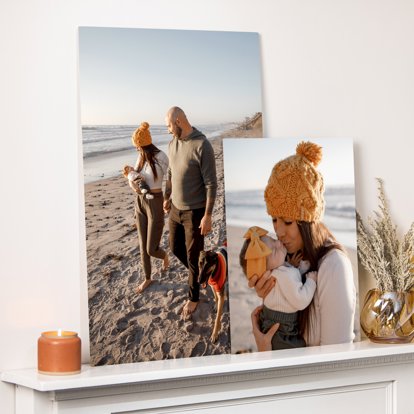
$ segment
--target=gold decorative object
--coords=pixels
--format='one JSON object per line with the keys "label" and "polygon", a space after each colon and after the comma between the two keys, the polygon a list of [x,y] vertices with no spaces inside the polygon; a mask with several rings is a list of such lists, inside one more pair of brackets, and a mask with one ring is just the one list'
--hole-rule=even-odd
{"label": "gold decorative object", "polygon": [[375,342],[388,343],[401,343],[410,342],[414,337],[414,222],[401,240],[397,235],[397,228],[392,222],[384,191],[383,181],[377,177],[379,185],[379,212],[375,212],[374,218],[368,216],[368,228],[363,222],[360,216],[357,212],[358,246],[358,255],[362,264],[373,276],[376,282],[377,288],[369,291],[366,296],[360,315],[361,328],[370,340]]}
{"label": "gold decorative object", "polygon": [[414,337],[414,291],[404,292],[382,292],[377,289],[372,289],[367,294],[360,315],[361,327],[369,339],[374,342],[387,343],[409,343]]}

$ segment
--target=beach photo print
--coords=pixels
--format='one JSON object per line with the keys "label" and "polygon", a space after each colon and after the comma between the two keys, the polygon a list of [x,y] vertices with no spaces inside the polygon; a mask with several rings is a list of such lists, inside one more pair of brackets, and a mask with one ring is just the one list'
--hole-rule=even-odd
{"label": "beach photo print", "polygon": [[[222,141],[230,137],[262,138],[261,75],[259,38],[257,33],[113,28],[81,27],[79,31],[79,69],[85,208],[90,346],[91,365],[104,365],[231,353],[229,304],[227,292],[225,253],[226,237]],[[222,252],[213,255],[203,254],[204,265],[198,263],[203,251]]]}
{"label": "beach photo print", "polygon": [[[263,336],[276,323],[280,324],[278,331],[273,335],[270,331],[271,349],[276,350],[323,344],[350,342],[360,340],[355,205],[353,147],[352,139],[340,138],[305,140],[289,138],[272,139],[266,138],[260,140],[230,139],[223,141],[225,186],[231,332],[231,353],[254,352],[258,350],[252,326]],[[266,271],[275,278],[276,283],[270,286],[264,300],[259,297],[255,289],[248,286],[248,278],[258,274],[263,278]],[[315,253],[320,246],[336,246],[319,257]],[[324,225],[311,225],[312,220]],[[306,254],[314,259],[305,260]]]}

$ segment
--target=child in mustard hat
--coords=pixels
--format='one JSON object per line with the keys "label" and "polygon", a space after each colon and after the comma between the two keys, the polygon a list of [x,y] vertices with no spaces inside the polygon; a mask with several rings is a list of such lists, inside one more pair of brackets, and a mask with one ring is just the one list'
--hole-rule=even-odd
{"label": "child in mustard hat", "polygon": [[310,304],[316,289],[317,272],[307,272],[305,282],[302,282],[302,276],[307,270],[305,262],[301,261],[298,268],[285,261],[287,251],[281,242],[268,236],[267,231],[257,226],[249,227],[244,237],[246,239],[240,253],[240,264],[248,279],[254,275],[260,276],[267,270],[271,270],[273,275],[277,280],[276,284],[264,300],[264,305],[260,315],[260,329],[264,334],[276,323],[281,324],[272,338],[272,350],[288,349],[307,346],[299,332],[298,321],[298,311],[302,310]]}

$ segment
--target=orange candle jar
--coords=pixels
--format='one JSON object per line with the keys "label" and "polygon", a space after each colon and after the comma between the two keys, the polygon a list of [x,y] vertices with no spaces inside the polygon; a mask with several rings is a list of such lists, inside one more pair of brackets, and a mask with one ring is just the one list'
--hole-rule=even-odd
{"label": "orange candle jar", "polygon": [[42,374],[55,375],[67,375],[80,373],[81,369],[81,341],[76,332],[66,331],[51,331],[43,332],[38,340],[38,372]]}

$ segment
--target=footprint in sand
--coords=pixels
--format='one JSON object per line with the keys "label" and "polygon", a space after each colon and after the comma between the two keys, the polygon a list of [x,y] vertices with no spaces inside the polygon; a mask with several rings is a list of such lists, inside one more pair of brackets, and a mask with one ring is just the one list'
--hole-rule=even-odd
{"label": "footprint in sand", "polygon": [[125,339],[125,343],[129,345],[135,345],[140,343],[143,335],[144,333],[144,329],[140,327],[137,327],[131,334],[127,335]]}
{"label": "footprint in sand", "polygon": [[98,303],[100,299],[100,297],[102,293],[101,288],[97,287],[93,288],[91,288],[88,293],[88,297],[90,305],[94,305]]}
{"label": "footprint in sand", "polygon": [[129,276],[128,283],[135,283],[138,279],[138,272],[136,271],[134,271],[130,277]]}
{"label": "footprint in sand", "polygon": [[113,283],[121,276],[121,272],[117,270],[111,270],[109,274],[108,281],[109,283]]}
{"label": "footprint in sand", "polygon": [[118,320],[116,324],[116,328],[118,331],[122,331],[126,329],[128,327],[129,323],[128,319],[126,318],[122,318]]}
{"label": "footprint in sand", "polygon": [[186,323],[184,327],[187,332],[191,332],[194,328],[194,323],[190,322],[188,323]]}
{"label": "footprint in sand", "polygon": [[172,312],[168,312],[166,319],[171,321],[175,321],[181,318],[177,315],[178,314]]}
{"label": "footprint in sand", "polygon": [[[132,311],[125,315],[125,317],[128,321],[132,321],[134,323],[136,322],[135,319],[142,314],[146,312],[145,311],[144,309],[137,309],[133,311]],[[124,309],[121,308],[122,312]]]}
{"label": "footprint in sand", "polygon": [[102,358],[95,364],[96,366],[109,365],[114,363],[114,360],[112,356],[108,355]]}
{"label": "footprint in sand", "polygon": [[170,353],[171,345],[169,343],[163,342],[165,343],[162,343],[161,347],[161,351],[162,351],[164,355],[163,356],[164,358],[168,357],[169,351]]}
{"label": "footprint in sand", "polygon": [[178,350],[175,352],[173,352],[173,357],[176,358],[181,358],[185,357],[184,351],[181,349],[179,350]]}
{"label": "footprint in sand", "polygon": [[202,342],[198,342],[193,349],[190,356],[192,357],[199,356],[203,356],[205,353],[207,349],[207,348],[206,344]]}

